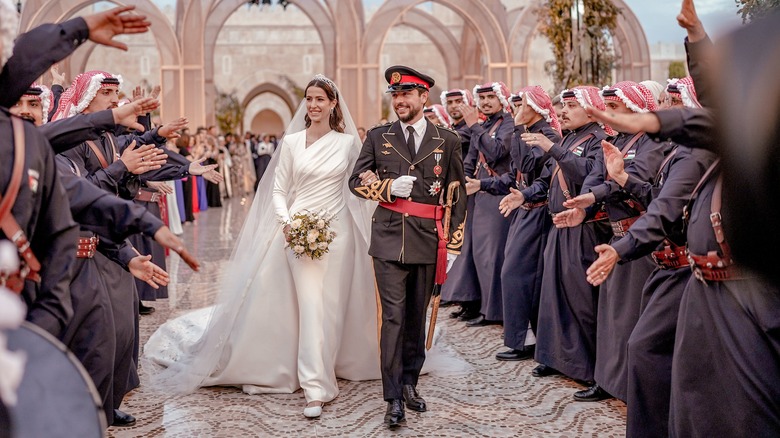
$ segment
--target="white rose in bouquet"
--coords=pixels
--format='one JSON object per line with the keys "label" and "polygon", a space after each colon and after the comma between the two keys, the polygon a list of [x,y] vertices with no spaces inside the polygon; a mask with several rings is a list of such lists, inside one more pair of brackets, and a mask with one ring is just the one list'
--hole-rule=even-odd
{"label": "white rose in bouquet", "polygon": [[319,219],[317,222],[316,227],[321,230],[322,229],[325,227],[325,222],[323,219]]}
{"label": "white rose in bouquet", "polygon": [[320,236],[320,232],[316,229],[312,229],[311,231],[310,229],[307,235],[307,242],[309,243],[313,243],[317,241]]}
{"label": "white rose in bouquet", "polygon": [[318,248],[322,250],[323,250],[328,248],[328,243],[326,242],[319,242],[318,244]]}
{"label": "white rose in bouquet", "polygon": [[292,229],[296,229],[300,228],[302,224],[302,220],[300,219],[294,219],[290,224],[290,225]]}
{"label": "white rose in bouquet", "polygon": [[305,250],[305,248],[301,245],[296,245],[291,249],[297,254],[302,254]]}
{"label": "white rose in bouquet", "polygon": [[310,243],[308,246],[309,250],[316,250],[318,247],[317,243]]}

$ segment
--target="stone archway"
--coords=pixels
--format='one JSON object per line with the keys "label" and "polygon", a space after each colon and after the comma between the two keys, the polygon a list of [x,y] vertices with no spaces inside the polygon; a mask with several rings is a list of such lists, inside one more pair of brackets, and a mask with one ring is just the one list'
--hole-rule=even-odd
{"label": "stone archway", "polygon": [[[160,82],[163,90],[160,113],[164,117],[173,117],[183,114],[184,105],[181,96],[181,79],[178,73],[182,61],[177,37],[169,21],[163,14],[158,7],[149,0],[124,0],[120,2],[108,0],[118,5],[136,5],[136,11],[145,15],[151,23],[150,30],[154,35],[161,62],[161,73]],[[101,0],[63,0],[54,2],[43,0],[28,0],[24,5],[21,18],[20,29],[25,31],[44,23],[59,22],[67,19],[80,10]],[[94,43],[86,42],[86,50],[73,59],[63,64],[68,70],[64,72],[69,78],[73,78],[78,68],[83,69],[89,56],[94,49]]]}
{"label": "stone archway", "polygon": [[459,72],[462,60],[458,42],[451,32],[447,31],[443,23],[430,14],[428,14],[413,8],[401,17],[394,25],[406,25],[419,31],[431,40],[444,59],[449,81],[459,79],[456,72]]}
{"label": "stone archway", "polygon": [[[485,57],[486,75],[493,80],[506,81],[508,73],[509,52],[505,36],[507,32],[505,21],[502,15],[506,10],[499,0],[487,0],[478,2],[450,0],[434,0],[434,2],[449,8],[460,16],[464,21],[464,26],[473,31]],[[365,32],[361,47],[363,65],[362,72],[362,88],[371,90],[376,89],[382,73],[379,69],[379,57],[389,30],[398,23],[399,18],[424,0],[394,0],[385,2],[374,14],[366,26],[371,32]],[[358,123],[368,120],[378,120],[381,109],[381,101],[375,96],[364,93],[360,112],[362,117]]]}
{"label": "stone archway", "polygon": [[256,86],[243,96],[239,96],[241,101],[242,108],[244,108],[256,97],[264,93],[271,93],[281,98],[287,106],[291,114],[295,113],[298,103],[293,100],[293,96],[286,90],[273,83],[262,83]]}
{"label": "stone archway", "polygon": [[[247,4],[246,0],[212,0],[202,29],[203,53],[203,63],[204,103],[206,120],[214,120],[214,98],[216,94],[216,88],[214,82],[214,55],[218,35],[228,18],[240,7]],[[324,53],[324,74],[333,77],[335,69],[337,33],[329,10],[325,8],[319,0],[294,0],[290,2],[308,16],[320,37]],[[188,36],[182,35],[183,40]]]}

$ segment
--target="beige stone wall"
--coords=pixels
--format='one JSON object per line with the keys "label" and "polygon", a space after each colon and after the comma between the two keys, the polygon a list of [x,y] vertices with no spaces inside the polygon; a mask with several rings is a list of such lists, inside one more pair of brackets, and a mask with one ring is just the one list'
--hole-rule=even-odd
{"label": "beige stone wall", "polygon": [[[388,0],[379,7],[361,8],[358,0],[296,0],[285,10],[278,6],[261,8],[234,0],[156,0],[154,5],[147,0],[128,0],[155,20],[155,33],[120,38],[131,47],[127,53],[88,44],[65,63],[65,69],[73,76],[81,69],[101,69],[124,75],[126,91],[137,85],[164,84],[163,122],[184,114],[196,125],[213,123],[213,86],[223,91],[235,90],[240,100],[246,104],[245,129],[271,131],[288,122],[300,99],[293,92],[291,84],[302,88],[315,73],[329,73],[340,85],[358,125],[369,126],[378,120],[386,86],[382,73],[387,66],[398,64],[410,65],[434,77],[438,83],[431,94],[433,103],[438,103],[439,91],[458,85],[471,89],[477,82],[504,79],[513,91],[530,84],[539,84],[552,93],[551,81],[544,71],[544,63],[552,58],[548,44],[537,32],[534,17],[527,12],[538,0],[443,0],[418,4],[411,9],[399,8],[396,15],[377,13],[403,5],[415,5],[412,0]],[[36,20],[51,20],[89,13],[93,9],[80,0],[25,0],[21,27],[36,25]],[[624,43],[632,45],[631,72],[625,72],[623,77],[639,80],[650,73],[646,44],[634,35],[622,36]],[[653,64],[652,78],[658,78],[671,58],[667,49],[661,62]],[[212,52],[207,37],[210,29],[219,29]],[[446,35],[443,41],[433,41],[429,35]],[[414,26],[422,20],[436,25]],[[101,1],[98,8],[105,8],[110,4]],[[469,11],[466,18],[456,11]],[[266,91],[257,95],[258,86]],[[265,116],[274,112],[279,118]],[[625,19],[635,19],[630,13]]]}

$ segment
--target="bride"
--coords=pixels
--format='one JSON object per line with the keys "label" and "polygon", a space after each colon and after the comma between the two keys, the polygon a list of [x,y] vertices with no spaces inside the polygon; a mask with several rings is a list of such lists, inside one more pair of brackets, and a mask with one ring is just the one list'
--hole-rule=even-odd
{"label": "bride", "polygon": [[[371,260],[367,253],[373,204],[359,200],[348,193],[347,179],[361,147],[355,126],[335,84],[323,75],[317,75],[307,84],[304,100],[296,112],[258,190],[226,270],[216,306],[193,312],[163,324],[151,337],[145,347],[145,357],[167,368],[152,370],[153,387],[177,393],[191,392],[201,386],[234,385],[249,393],[291,393],[302,387],[307,403],[304,416],[319,417],[323,405],[338,396],[337,377],[354,381],[380,378],[375,289]],[[336,236],[322,259],[298,258],[285,245],[285,224],[298,212],[321,212],[333,217],[331,227]]]}

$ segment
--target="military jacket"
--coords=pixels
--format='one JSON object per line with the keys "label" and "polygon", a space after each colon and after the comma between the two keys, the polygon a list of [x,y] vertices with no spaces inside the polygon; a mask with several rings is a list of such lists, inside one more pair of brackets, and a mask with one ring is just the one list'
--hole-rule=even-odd
{"label": "military jacket", "polygon": [[[463,233],[466,216],[466,193],[460,139],[454,131],[427,123],[425,134],[414,158],[410,157],[400,121],[378,126],[369,131],[349,181],[350,190],[359,197],[380,202],[394,202],[396,197],[390,194],[393,181],[401,175],[416,176],[410,197],[405,199],[413,202],[433,205],[442,204],[445,199],[448,186],[454,182],[460,183],[454,190],[447,250],[452,253],[459,253],[463,244]],[[372,219],[372,234],[369,254],[376,258],[411,264],[431,264],[436,262],[436,250],[438,242],[437,228],[434,219],[420,218],[392,211],[379,205]],[[361,184],[359,175],[366,170],[374,171],[380,179],[366,187]]]}

